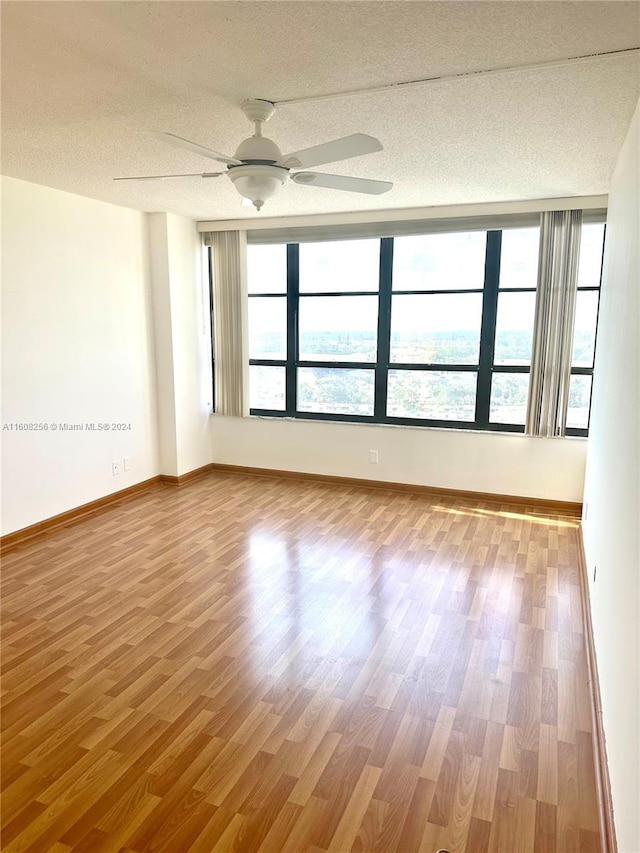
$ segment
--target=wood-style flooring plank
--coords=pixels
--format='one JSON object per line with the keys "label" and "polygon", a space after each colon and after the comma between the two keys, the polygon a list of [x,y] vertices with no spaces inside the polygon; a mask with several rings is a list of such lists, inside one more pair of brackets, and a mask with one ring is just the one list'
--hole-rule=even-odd
{"label": "wood-style flooring plank", "polygon": [[600,849],[575,518],[532,507],[216,472],[181,488],[157,487],[13,551],[3,558],[2,800],[3,850],[59,853],[432,853],[440,847],[456,853],[596,853]]}

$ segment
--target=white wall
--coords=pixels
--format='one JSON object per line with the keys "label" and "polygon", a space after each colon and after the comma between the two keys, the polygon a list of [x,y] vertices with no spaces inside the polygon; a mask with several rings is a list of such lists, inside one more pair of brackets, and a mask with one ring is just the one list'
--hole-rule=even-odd
{"label": "white wall", "polygon": [[211,451],[209,421],[212,407],[211,352],[211,331],[208,280],[204,280],[202,240],[193,221],[169,214],[167,220],[171,290],[173,353],[173,368],[175,385],[178,474],[190,472],[211,462]]}
{"label": "white wall", "polygon": [[204,277],[202,244],[194,222],[171,214],[155,213],[149,215],[149,246],[153,296],[158,398],[160,461],[160,473],[176,476],[199,468],[211,462],[209,419],[212,407],[211,352],[208,283]]}
{"label": "white wall", "polygon": [[640,518],[640,351],[638,340],[640,333],[640,270],[638,250],[640,235],[640,103],[615,170],[610,195],[585,488],[584,540],[589,573],[591,606],[603,709],[603,718],[619,848],[622,853],[640,852],[640,553],[639,540]]}
{"label": "white wall", "polygon": [[159,464],[159,471],[163,474],[178,475],[176,423],[175,414],[175,390],[172,337],[171,296],[171,279],[169,269],[169,252],[166,215],[161,213],[153,213],[148,216],[149,255],[153,311],[153,325],[155,342],[155,367],[157,402],[157,417]]}
{"label": "white wall", "polygon": [[[13,179],[2,178],[2,345],[3,423],[131,423],[131,431],[71,432],[50,429],[42,432],[2,431],[2,532],[6,534],[154,476],[158,473],[155,385],[145,214]],[[131,456],[131,470],[112,477],[111,462]]]}
{"label": "white wall", "polygon": [[[256,418],[229,418],[215,415],[212,419],[213,460],[219,463],[424,485],[452,489],[581,502],[587,441],[579,439],[544,439],[504,433],[476,433],[461,431]],[[379,452],[379,464],[370,464],[368,453],[373,449]]]}

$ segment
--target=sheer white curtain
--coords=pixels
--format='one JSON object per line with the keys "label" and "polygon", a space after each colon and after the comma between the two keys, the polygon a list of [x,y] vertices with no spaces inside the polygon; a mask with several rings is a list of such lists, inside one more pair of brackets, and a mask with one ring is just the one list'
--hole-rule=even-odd
{"label": "sheer white curtain", "polygon": [[541,225],[538,274],[532,353],[531,373],[527,406],[526,433],[530,435],[549,436],[564,436],[568,400],[575,314],[578,262],[582,220],[582,210],[545,212],[541,214]]}
{"label": "sheer white curtain", "polygon": [[248,414],[248,359],[246,309],[246,232],[236,231],[212,232],[205,239],[205,243],[212,246],[215,342],[216,412],[222,415],[241,417]]}

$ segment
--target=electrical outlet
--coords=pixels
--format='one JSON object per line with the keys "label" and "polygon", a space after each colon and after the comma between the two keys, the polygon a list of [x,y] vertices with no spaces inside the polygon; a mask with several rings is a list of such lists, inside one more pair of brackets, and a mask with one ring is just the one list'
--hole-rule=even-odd
{"label": "electrical outlet", "polygon": [[123,459],[123,469],[125,472],[130,470],[131,468],[131,457],[126,455]]}
{"label": "electrical outlet", "polygon": [[120,474],[121,472],[121,463],[118,461],[112,461],[111,470],[112,468],[112,475],[115,476]]}
{"label": "electrical outlet", "polygon": [[369,453],[369,462],[372,464],[378,464],[379,459],[378,456],[378,451],[376,450],[370,450]]}

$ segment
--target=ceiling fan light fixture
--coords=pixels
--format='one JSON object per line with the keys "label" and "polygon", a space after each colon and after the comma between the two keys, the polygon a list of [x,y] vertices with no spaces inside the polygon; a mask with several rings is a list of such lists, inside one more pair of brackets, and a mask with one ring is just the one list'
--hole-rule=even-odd
{"label": "ceiling fan light fixture", "polygon": [[228,175],[240,195],[250,200],[255,208],[259,211],[265,201],[272,197],[286,180],[288,176],[288,170],[280,167],[265,165],[245,165],[229,168]]}

